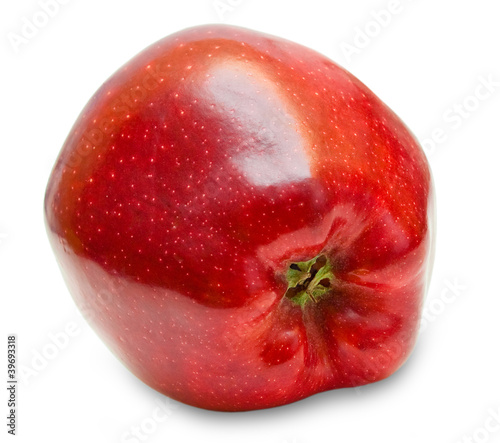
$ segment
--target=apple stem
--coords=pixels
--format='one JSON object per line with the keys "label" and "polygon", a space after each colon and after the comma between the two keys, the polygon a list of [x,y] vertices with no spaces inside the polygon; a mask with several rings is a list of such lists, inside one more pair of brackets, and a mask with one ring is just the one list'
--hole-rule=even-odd
{"label": "apple stem", "polygon": [[323,253],[308,261],[302,262],[295,262],[290,264],[286,276],[288,283],[288,287],[284,297],[290,299],[293,303],[303,307],[309,301],[316,303],[326,294],[331,291],[331,284],[334,277],[329,260]]}

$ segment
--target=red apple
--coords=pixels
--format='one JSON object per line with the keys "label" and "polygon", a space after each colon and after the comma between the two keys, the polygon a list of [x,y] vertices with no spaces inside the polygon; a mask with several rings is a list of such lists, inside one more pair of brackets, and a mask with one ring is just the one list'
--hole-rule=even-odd
{"label": "red apple", "polygon": [[48,183],[44,210],[49,238],[67,284],[77,304],[102,340],[133,373],[153,388],[177,400],[203,408],[227,411],[252,410],[290,403],[324,390],[360,385],[383,379],[399,368],[408,357],[416,340],[422,303],[431,268],[433,237],[433,190],[428,163],[418,143],[399,118],[356,78],[323,56],[296,43],[248,30],[226,26],[202,26],[176,33],[147,48],[114,74],[89,101],[67,138]]}

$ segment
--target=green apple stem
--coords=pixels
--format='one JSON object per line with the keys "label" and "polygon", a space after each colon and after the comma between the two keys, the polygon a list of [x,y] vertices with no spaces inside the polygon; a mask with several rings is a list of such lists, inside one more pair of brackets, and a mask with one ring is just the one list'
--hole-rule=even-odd
{"label": "green apple stem", "polygon": [[311,301],[315,303],[331,290],[332,282],[334,278],[330,263],[325,255],[321,254],[308,261],[292,263],[289,267],[286,276],[288,283],[288,287],[285,296],[295,304],[304,307],[307,302]]}

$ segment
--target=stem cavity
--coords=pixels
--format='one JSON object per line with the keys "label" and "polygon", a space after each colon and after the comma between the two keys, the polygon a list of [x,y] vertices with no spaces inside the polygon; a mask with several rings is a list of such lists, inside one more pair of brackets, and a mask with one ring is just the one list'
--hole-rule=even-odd
{"label": "stem cavity", "polygon": [[317,303],[322,297],[330,291],[334,277],[330,263],[325,255],[321,254],[308,261],[304,262],[295,262],[289,265],[286,276],[288,283],[288,287],[285,296],[299,306],[304,307],[306,303],[311,302]]}

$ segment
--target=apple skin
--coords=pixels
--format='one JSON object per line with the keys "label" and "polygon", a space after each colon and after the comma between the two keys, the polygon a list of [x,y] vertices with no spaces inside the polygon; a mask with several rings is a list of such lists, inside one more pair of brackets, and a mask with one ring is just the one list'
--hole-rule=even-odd
{"label": "apple skin", "polygon": [[[45,219],[49,239],[68,287],[79,309],[112,352],[138,377],[154,389],[189,405],[220,411],[252,410],[287,404],[322,391],[365,384],[386,378],[404,363],[415,344],[423,300],[432,268],[434,236],[433,186],[429,167],[421,147],[400,119],[360,81],[321,54],[294,43],[254,31],[222,25],[208,25],[177,32],[144,50],[108,79],[83,109],[63,146],[48,183],[45,199]],[[308,296],[300,303],[288,296],[289,272],[320,255],[332,271],[319,298],[302,287]]]}

